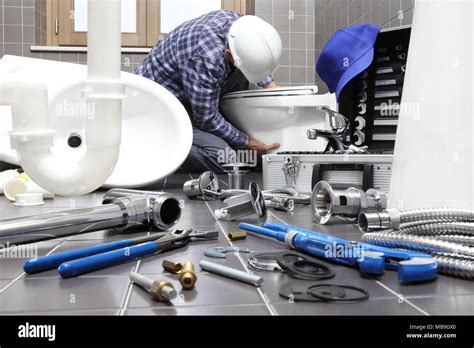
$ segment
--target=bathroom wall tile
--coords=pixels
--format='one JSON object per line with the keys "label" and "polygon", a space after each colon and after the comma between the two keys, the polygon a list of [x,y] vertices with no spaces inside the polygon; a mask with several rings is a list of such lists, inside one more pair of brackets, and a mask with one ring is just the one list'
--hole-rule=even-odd
{"label": "bathroom wall tile", "polygon": [[282,54],[282,58],[280,62],[280,65],[289,65],[289,58],[290,56],[289,52],[291,52],[287,49],[283,49]]}
{"label": "bathroom wall tile", "polygon": [[282,32],[281,31],[280,36],[282,40],[283,49],[288,49],[290,47],[289,40],[290,40],[289,38],[290,34],[287,32]]}
{"label": "bathroom wall tile", "polygon": [[71,53],[61,52],[60,55],[60,59],[63,63],[64,62],[78,63],[78,53]]}
{"label": "bathroom wall tile", "polygon": [[290,48],[293,49],[306,49],[306,33],[290,33]]}
{"label": "bathroom wall tile", "polygon": [[35,27],[33,26],[24,26],[22,27],[23,35],[23,44],[35,44]]}
{"label": "bathroom wall tile", "polygon": [[36,58],[41,59],[42,57],[42,53],[40,52],[32,52],[31,49],[32,44],[23,44],[23,56],[32,58]]}
{"label": "bathroom wall tile", "polygon": [[284,14],[288,15],[289,14],[290,6],[290,0],[273,0],[273,13],[276,14]]}
{"label": "bathroom wall tile", "polygon": [[292,19],[290,19],[290,32],[297,32],[306,33],[306,16],[296,16]]}
{"label": "bathroom wall tile", "polygon": [[22,0],[4,0],[4,6],[7,7],[12,6],[16,7],[20,7],[22,3]]}
{"label": "bathroom wall tile", "polygon": [[316,61],[315,54],[316,56],[316,51],[314,50],[306,50],[306,56],[307,54],[306,62],[308,67],[312,67],[314,68]]}
{"label": "bathroom wall tile", "polygon": [[21,7],[5,7],[4,10],[4,24],[13,25],[21,25],[22,23],[22,11]]}
{"label": "bathroom wall tile", "polygon": [[414,7],[415,1],[416,0],[401,0],[401,10],[406,11],[409,9]]}
{"label": "bathroom wall tile", "polygon": [[315,34],[313,33],[308,33],[306,36],[307,41],[306,45],[306,49],[308,50],[312,50],[315,49]]}
{"label": "bathroom wall tile", "polygon": [[279,66],[273,75],[274,79],[277,83],[289,83],[290,79],[290,69],[289,67]]}
{"label": "bathroom wall tile", "polygon": [[[290,0],[290,11],[293,11],[295,15],[306,15],[306,0]],[[310,1],[312,0],[308,0]]]}
{"label": "bathroom wall tile", "polygon": [[272,14],[259,14],[259,17],[268,23],[272,25],[273,25],[273,18]]}
{"label": "bathroom wall tile", "polygon": [[302,67],[306,67],[306,50],[290,50],[290,63],[291,67],[296,67],[294,66]]}
{"label": "bathroom wall tile", "polygon": [[21,44],[4,43],[4,54],[7,55],[15,55],[22,56],[23,51],[22,46]]}
{"label": "bathroom wall tile", "polygon": [[23,25],[29,25],[34,26],[35,24],[34,9],[32,8],[23,8]]}
{"label": "bathroom wall tile", "polygon": [[290,83],[306,83],[306,67],[296,67],[291,69]]}
{"label": "bathroom wall tile", "polygon": [[41,3],[41,2],[45,3],[45,0],[23,0],[23,7],[35,7],[36,2],[37,3]]}
{"label": "bathroom wall tile", "polygon": [[58,52],[43,52],[42,54],[42,58],[48,60],[53,60],[60,61],[60,56]]}
{"label": "bathroom wall tile", "polygon": [[256,12],[259,16],[263,14],[272,14],[272,0],[257,0],[255,6],[256,7],[255,10]]}
{"label": "bathroom wall tile", "polygon": [[4,42],[13,43],[17,43],[22,42],[22,28],[23,27],[19,26],[7,25],[9,26],[4,26]]}
{"label": "bathroom wall tile", "polygon": [[282,32],[289,32],[290,28],[290,20],[288,16],[289,15],[274,15],[273,18],[273,25],[277,31]]}

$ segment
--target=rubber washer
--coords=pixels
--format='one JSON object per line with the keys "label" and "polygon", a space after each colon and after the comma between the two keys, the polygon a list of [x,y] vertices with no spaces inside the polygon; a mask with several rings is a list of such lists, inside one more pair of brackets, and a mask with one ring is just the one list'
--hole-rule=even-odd
{"label": "rubber washer", "polygon": [[[324,284],[318,284],[307,287],[307,294],[312,296],[320,300],[327,302],[358,302],[367,301],[370,297],[368,292],[363,289],[351,286],[342,285]],[[361,293],[361,296],[357,297],[347,297],[347,290],[352,290]],[[342,291],[345,294],[342,297]]]}
{"label": "rubber washer", "polygon": [[293,284],[289,283],[285,283],[280,287],[279,291],[279,295],[285,298],[294,300],[296,302],[323,302],[323,301],[307,293],[306,289],[302,290],[301,289],[297,289]]}
{"label": "rubber washer", "polygon": [[[276,260],[279,265],[292,277],[296,279],[307,280],[321,280],[333,278],[335,275],[333,271],[328,267],[321,264],[314,259],[304,254],[295,252],[282,252],[276,255]],[[301,268],[308,265],[318,270],[322,270],[322,272],[317,271],[315,272],[309,272],[301,270]]]}

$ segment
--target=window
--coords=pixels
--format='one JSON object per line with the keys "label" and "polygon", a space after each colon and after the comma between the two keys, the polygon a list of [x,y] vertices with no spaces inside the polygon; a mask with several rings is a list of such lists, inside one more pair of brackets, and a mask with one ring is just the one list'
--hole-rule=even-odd
{"label": "window", "polygon": [[[122,45],[129,47],[153,47],[163,35],[184,22],[208,12],[220,9],[227,9],[246,14],[254,14],[254,0],[122,0]],[[55,46],[87,46],[87,0],[48,0],[48,44]]]}

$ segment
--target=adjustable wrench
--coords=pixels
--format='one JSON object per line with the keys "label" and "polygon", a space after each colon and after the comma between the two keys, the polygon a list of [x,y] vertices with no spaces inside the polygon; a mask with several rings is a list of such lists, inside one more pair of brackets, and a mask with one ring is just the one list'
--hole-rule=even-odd
{"label": "adjustable wrench", "polygon": [[264,223],[262,227],[242,223],[239,228],[255,233],[274,238],[287,244],[294,249],[301,250],[315,256],[349,266],[358,266],[361,272],[377,276],[383,275],[385,269],[392,270],[397,270],[399,281],[403,283],[415,282],[431,280],[437,278],[437,262],[429,255],[421,253],[380,247],[364,243],[351,242],[340,238],[317,232],[306,230],[292,226],[278,224]]}

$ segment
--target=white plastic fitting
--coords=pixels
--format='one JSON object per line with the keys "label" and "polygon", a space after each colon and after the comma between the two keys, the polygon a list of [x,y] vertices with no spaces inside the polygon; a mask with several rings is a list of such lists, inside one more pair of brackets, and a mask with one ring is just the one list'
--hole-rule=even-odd
{"label": "white plastic fitting", "polygon": [[9,75],[3,76],[0,82],[0,104],[10,105],[12,109],[13,125],[10,135],[11,145],[18,153],[21,165],[26,173],[39,185],[47,190],[59,195],[68,196],[87,194],[102,186],[112,173],[118,160],[121,136],[122,100],[125,96],[125,85],[120,81],[121,59],[121,0],[88,0],[88,77],[84,84],[82,96],[94,106],[94,114],[85,120],[86,126],[85,142],[87,149],[83,157],[78,160],[55,154],[51,149],[54,143],[54,130],[49,127],[48,102],[48,92],[44,82],[36,80],[30,76]]}
{"label": "white plastic fitting", "polygon": [[16,170],[6,170],[8,171],[1,172],[0,175],[0,195],[4,193],[4,188],[5,184],[19,176],[19,172]]}
{"label": "white plastic fitting", "polygon": [[16,196],[23,194],[41,194],[44,199],[55,199],[55,194],[44,189],[31,180],[32,179],[25,174],[22,174],[17,177],[7,182],[4,187],[4,193],[5,197],[11,201],[16,201]]}

